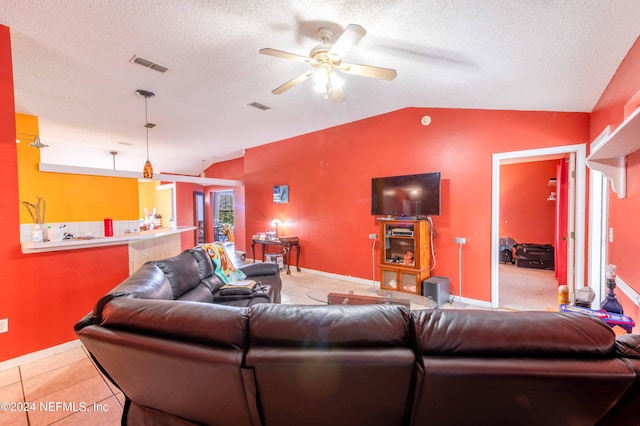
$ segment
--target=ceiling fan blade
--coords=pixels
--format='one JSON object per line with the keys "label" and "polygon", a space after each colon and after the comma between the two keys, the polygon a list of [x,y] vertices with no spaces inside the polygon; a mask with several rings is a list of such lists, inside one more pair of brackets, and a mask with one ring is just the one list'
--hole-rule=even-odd
{"label": "ceiling fan blade", "polygon": [[345,100],[344,92],[343,92],[342,88],[338,88],[340,89],[336,89],[332,90],[331,95],[332,100],[337,103],[341,102]]}
{"label": "ceiling fan blade", "polygon": [[333,45],[328,52],[329,57],[334,58],[341,58],[366,34],[366,30],[362,26],[355,24],[349,24],[347,27]]}
{"label": "ceiling fan blade", "polygon": [[380,79],[387,80],[392,80],[396,77],[397,73],[394,69],[383,68],[365,65],[352,64],[348,64],[342,63],[337,68],[346,73],[361,76]]}
{"label": "ceiling fan blade", "polygon": [[291,53],[275,49],[269,48],[260,49],[259,53],[280,58],[284,59],[293,60],[301,62],[310,62],[311,58],[304,56]]}
{"label": "ceiling fan blade", "polygon": [[312,76],[317,71],[308,71],[280,86],[272,91],[273,94],[280,94],[302,82],[306,80]]}

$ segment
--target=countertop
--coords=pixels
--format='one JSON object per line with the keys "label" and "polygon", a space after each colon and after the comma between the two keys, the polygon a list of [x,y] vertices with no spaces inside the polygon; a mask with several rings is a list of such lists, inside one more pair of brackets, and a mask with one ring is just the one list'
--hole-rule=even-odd
{"label": "countertop", "polygon": [[59,241],[31,242],[21,242],[21,249],[23,254],[29,254],[47,252],[79,249],[128,244],[143,240],[173,235],[188,231],[196,230],[195,226],[188,226],[186,227],[179,227],[174,230],[161,228],[156,230],[148,231],[135,232],[109,237],[96,237],[88,239],[71,239]]}

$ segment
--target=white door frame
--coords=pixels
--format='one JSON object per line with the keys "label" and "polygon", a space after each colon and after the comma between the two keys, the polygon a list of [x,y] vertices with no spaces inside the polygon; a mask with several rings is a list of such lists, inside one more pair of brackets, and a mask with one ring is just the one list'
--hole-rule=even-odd
{"label": "white door frame", "polygon": [[[589,248],[588,259],[589,281],[595,295],[592,307],[599,308],[605,295],[605,265],[607,261],[608,221],[609,191],[609,179],[604,176],[601,172],[590,170],[589,177],[589,184],[590,188],[589,197]],[[590,144],[591,152],[593,152],[593,147],[599,145],[603,139],[607,138],[611,132],[610,126],[607,126],[603,132]]]}
{"label": "white door frame", "polygon": [[584,234],[585,224],[586,161],[586,144],[579,144],[500,153],[492,154],[492,213],[491,236],[491,308],[499,308],[499,259],[500,199],[500,164],[534,161],[539,156],[543,161],[545,156],[561,155],[571,153],[576,153],[576,175],[575,220],[575,267],[574,282],[568,284],[570,288],[580,288],[584,285],[585,257],[585,238]]}

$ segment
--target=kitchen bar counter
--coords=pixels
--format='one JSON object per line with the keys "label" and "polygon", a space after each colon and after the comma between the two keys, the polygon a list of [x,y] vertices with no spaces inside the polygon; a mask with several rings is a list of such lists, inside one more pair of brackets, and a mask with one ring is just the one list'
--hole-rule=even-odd
{"label": "kitchen bar counter", "polygon": [[183,232],[196,230],[194,226],[187,226],[185,227],[179,227],[175,230],[165,229],[165,228],[149,231],[134,232],[110,237],[97,237],[89,239],[73,239],[58,241],[34,242],[21,242],[22,254],[30,254],[57,251],[81,249],[117,245],[124,245],[141,241],[179,234]]}

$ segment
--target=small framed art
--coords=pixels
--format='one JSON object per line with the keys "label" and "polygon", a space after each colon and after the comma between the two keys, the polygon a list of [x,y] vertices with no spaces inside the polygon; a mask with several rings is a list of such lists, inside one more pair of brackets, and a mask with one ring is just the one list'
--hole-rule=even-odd
{"label": "small framed art", "polygon": [[277,185],[273,187],[273,202],[276,203],[288,203],[289,199],[289,190],[288,185]]}

